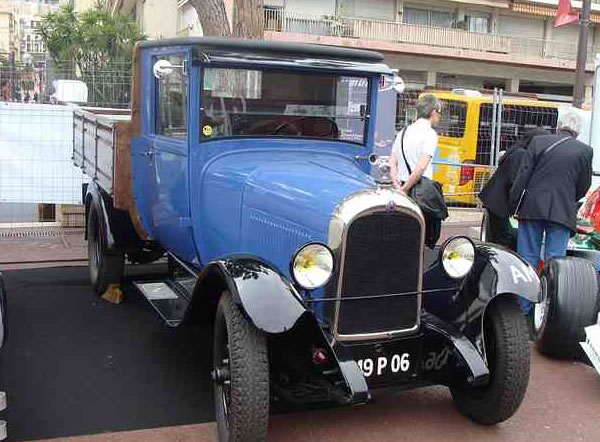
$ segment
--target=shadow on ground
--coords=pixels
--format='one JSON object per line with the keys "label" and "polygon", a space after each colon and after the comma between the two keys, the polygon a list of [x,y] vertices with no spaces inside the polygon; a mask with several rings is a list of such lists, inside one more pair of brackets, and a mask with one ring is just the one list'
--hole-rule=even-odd
{"label": "shadow on ground", "polygon": [[93,294],[90,288],[86,267],[4,271],[9,300],[9,339],[0,356],[0,390],[7,390],[9,407],[0,417],[7,421],[11,440],[35,439],[206,422],[213,420],[212,392],[210,373],[212,337],[210,329],[192,328],[171,329],[164,325],[152,308],[128,281],[124,284],[125,302],[118,306],[110,305]]}

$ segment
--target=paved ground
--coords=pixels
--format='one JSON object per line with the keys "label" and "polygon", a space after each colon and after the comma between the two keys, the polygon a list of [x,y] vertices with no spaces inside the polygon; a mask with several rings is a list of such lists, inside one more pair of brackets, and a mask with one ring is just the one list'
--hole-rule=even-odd
{"label": "paved ground", "polygon": [[[13,440],[27,440],[88,434],[99,434],[70,441],[201,441],[214,439],[211,386],[209,378],[211,330],[193,329],[172,330],[162,325],[153,311],[130,285],[125,286],[126,302],[117,307],[97,299],[88,288],[86,268],[78,267],[12,271],[4,272],[8,282],[11,332],[9,343],[0,358],[0,388],[9,391],[9,409],[0,415],[9,422],[9,433]],[[600,440],[600,379],[592,369],[582,364],[548,360],[534,352],[530,386],[524,404],[514,418],[496,427],[487,428],[474,425],[455,411],[447,389],[440,387],[377,396],[373,404],[359,407],[276,415],[271,420],[270,439],[275,441],[460,440]],[[116,433],[156,427],[160,429]]]}
{"label": "paved ground", "polygon": [[[96,298],[88,288],[86,267],[74,267],[12,271],[7,269],[34,266],[63,265],[85,259],[85,244],[79,231],[30,238],[0,236],[0,266],[6,275],[9,287],[10,333],[9,343],[0,356],[0,389],[9,391],[9,408],[0,417],[7,421],[12,441],[65,437],[69,442],[132,441],[214,441],[212,398],[209,374],[211,330],[193,329],[171,330],[161,324],[154,312],[130,285],[125,286],[126,302],[120,306],[112,306]],[[440,387],[377,396],[372,404],[360,407],[275,415],[271,418],[270,439],[274,441],[465,440],[501,441],[600,440],[600,379],[592,369],[583,364],[545,359],[533,350],[530,387],[522,407],[512,419],[496,427],[487,428],[474,425],[455,411],[447,389]],[[477,223],[472,214],[460,213],[445,235],[459,233]],[[58,258],[65,261],[51,263]]]}

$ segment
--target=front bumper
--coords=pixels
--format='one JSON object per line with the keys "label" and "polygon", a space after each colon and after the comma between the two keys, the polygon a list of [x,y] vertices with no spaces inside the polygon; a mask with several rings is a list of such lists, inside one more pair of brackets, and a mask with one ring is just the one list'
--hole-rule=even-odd
{"label": "front bumper", "polygon": [[363,403],[369,400],[371,390],[380,388],[397,387],[406,389],[419,387],[425,385],[438,384],[450,386],[481,386],[487,384],[489,377],[489,371],[485,359],[468,338],[461,334],[451,325],[429,314],[421,316],[421,326],[418,334],[407,337],[368,342],[344,343],[336,343],[332,348],[336,355],[344,379],[352,397],[351,403]]}

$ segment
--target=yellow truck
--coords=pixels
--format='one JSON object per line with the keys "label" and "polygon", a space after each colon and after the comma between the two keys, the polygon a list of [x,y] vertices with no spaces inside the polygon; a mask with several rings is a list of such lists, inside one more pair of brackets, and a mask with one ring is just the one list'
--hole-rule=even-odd
{"label": "yellow truck", "polygon": [[[423,94],[434,94],[442,103],[442,117],[437,131],[439,136],[438,148],[434,161],[434,179],[443,184],[444,192],[449,203],[472,206],[478,204],[478,194],[489,178],[495,167],[495,151],[493,147],[494,117],[494,96],[466,90],[454,90],[452,91],[428,91]],[[509,97],[502,100],[501,112],[499,152],[509,148],[529,129],[536,127],[543,127],[552,131],[556,128],[559,104],[541,101],[527,97]]]}

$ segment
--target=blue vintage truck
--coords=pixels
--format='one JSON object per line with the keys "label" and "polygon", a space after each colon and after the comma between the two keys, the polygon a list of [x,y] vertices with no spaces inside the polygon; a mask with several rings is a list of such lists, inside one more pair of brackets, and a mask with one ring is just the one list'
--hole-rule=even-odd
{"label": "blue vintage truck", "polygon": [[[99,295],[121,279],[125,262],[150,262],[167,253],[170,271],[164,281],[137,282],[137,286],[169,326],[214,321],[213,371],[215,408],[220,440],[265,440],[270,407],[361,404],[369,401],[373,390],[383,387],[413,388],[433,384],[447,385],[459,410],[475,422],[492,425],[509,418],[519,407],[529,382],[530,352],[526,324],[518,306],[518,296],[540,302],[540,282],[534,269],[507,249],[458,236],[430,250],[424,244],[425,216],[412,200],[392,189],[386,177],[385,161],[372,157],[378,129],[393,122],[394,109],[381,111],[376,104],[396,81],[379,53],[323,46],[208,38],[188,38],[141,43],[135,48],[131,111],[79,110],[75,114],[74,161],[92,177],[85,200],[91,283]],[[370,168],[380,168],[376,182]]]}

